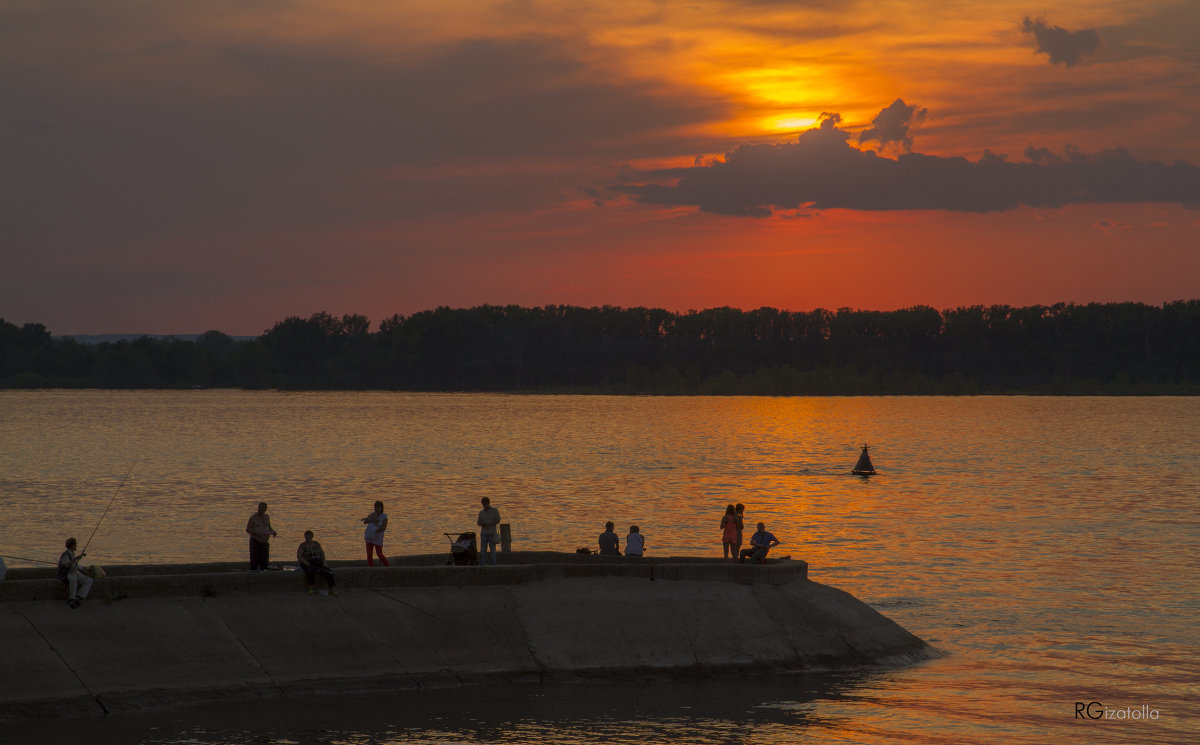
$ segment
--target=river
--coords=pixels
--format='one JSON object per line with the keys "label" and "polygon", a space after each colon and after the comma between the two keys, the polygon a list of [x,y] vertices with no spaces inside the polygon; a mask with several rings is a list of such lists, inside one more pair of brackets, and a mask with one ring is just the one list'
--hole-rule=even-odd
{"label": "river", "polygon": [[[362,518],[379,498],[391,518],[384,550],[394,555],[447,552],[445,533],[472,529],[480,497],[488,496],[511,526],[514,550],[593,547],[605,520],[641,526],[649,556],[721,555],[719,518],[727,503],[744,502],[748,524],[761,521],[784,542],[774,553],[808,560],[811,579],[848,590],[947,654],[939,660],[895,670],[696,681],[646,681],[407,692],[307,701],[197,707],[89,721],[88,740],[153,744],[510,742],[556,744],[645,740],[666,743],[1179,743],[1200,740],[1200,577],[1196,559],[1200,545],[1200,399],[1053,397],[624,397],[379,393],[0,391],[0,554],[54,561],[66,536],[73,534],[99,564],[242,560],[247,552],[244,525],[259,501],[266,501],[276,531],[272,560],[287,560],[305,529],[313,529],[332,559],[361,557]],[[7,736],[53,741],[79,723],[45,721],[10,730]],[[869,443],[878,475],[866,478],[848,475],[863,443]]]}

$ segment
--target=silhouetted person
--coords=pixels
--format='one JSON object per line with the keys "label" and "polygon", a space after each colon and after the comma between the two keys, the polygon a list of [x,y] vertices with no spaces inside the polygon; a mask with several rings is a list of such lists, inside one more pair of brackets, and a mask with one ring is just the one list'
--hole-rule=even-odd
{"label": "silhouetted person", "polygon": [[250,535],[249,543],[250,563],[251,570],[268,570],[269,558],[269,539],[278,534],[272,529],[267,511],[268,503],[260,502],[256,513],[249,518],[245,531]]}
{"label": "silhouetted person", "polygon": [[743,563],[748,556],[755,564],[764,561],[770,549],[782,543],[771,533],[765,530],[765,523],[759,522],[757,526],[757,532],[752,535],[750,542],[750,548],[742,550],[739,557],[739,563]]}
{"label": "silhouetted person", "polygon": [[599,553],[602,555],[620,555],[619,544],[619,538],[614,531],[614,523],[610,521],[605,524],[606,531],[599,535]]}
{"label": "silhouetted person", "polygon": [[744,518],[745,506],[741,503],[735,504],[736,522],[736,541],[733,545],[733,550],[730,558],[738,556],[740,552],[743,541],[745,520]]}
{"label": "silhouetted person", "polygon": [[481,563],[489,563],[488,557],[490,552],[490,564],[497,564],[497,551],[498,531],[497,527],[501,519],[498,509],[490,505],[489,497],[482,497],[481,502],[483,509],[478,512],[477,524],[480,528],[480,550],[482,554]]}
{"label": "silhouetted person", "polygon": [[728,504],[720,523],[722,531],[723,558],[736,559],[738,554],[737,547],[740,541],[741,519],[737,514],[733,504]]}

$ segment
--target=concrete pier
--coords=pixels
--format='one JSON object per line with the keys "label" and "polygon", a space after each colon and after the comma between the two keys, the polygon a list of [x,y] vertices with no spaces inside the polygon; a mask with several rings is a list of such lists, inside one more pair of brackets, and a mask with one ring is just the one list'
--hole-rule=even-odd
{"label": "concrete pier", "polygon": [[388,569],[334,562],[340,596],[306,594],[303,572],[293,571],[247,572],[238,564],[114,567],[98,581],[81,609],[68,609],[63,585],[47,569],[10,569],[0,594],[0,719],[93,715],[205,700],[281,696],[312,691],[341,692],[455,685],[486,682],[640,675],[687,675],[904,664],[935,655],[927,644],[844,591],[809,581],[803,560],[758,566],[699,559],[633,559],[542,553],[509,553],[501,566],[445,567],[445,557],[405,557]]}

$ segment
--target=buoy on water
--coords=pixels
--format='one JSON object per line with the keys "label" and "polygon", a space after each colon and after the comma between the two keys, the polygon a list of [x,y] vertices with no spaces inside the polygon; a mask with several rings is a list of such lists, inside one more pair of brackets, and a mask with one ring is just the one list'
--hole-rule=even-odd
{"label": "buoy on water", "polygon": [[854,468],[851,474],[858,475],[875,475],[876,473],[869,455],[869,446],[865,443],[862,447],[862,451]]}

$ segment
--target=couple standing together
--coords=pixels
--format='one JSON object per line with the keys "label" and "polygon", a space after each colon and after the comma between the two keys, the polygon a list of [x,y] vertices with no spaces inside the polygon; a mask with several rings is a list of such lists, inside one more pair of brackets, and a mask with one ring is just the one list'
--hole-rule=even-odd
{"label": "couple standing together", "polygon": [[737,505],[729,504],[721,520],[723,556],[729,559],[738,559],[739,551],[743,541],[744,519],[745,506],[739,502]]}

